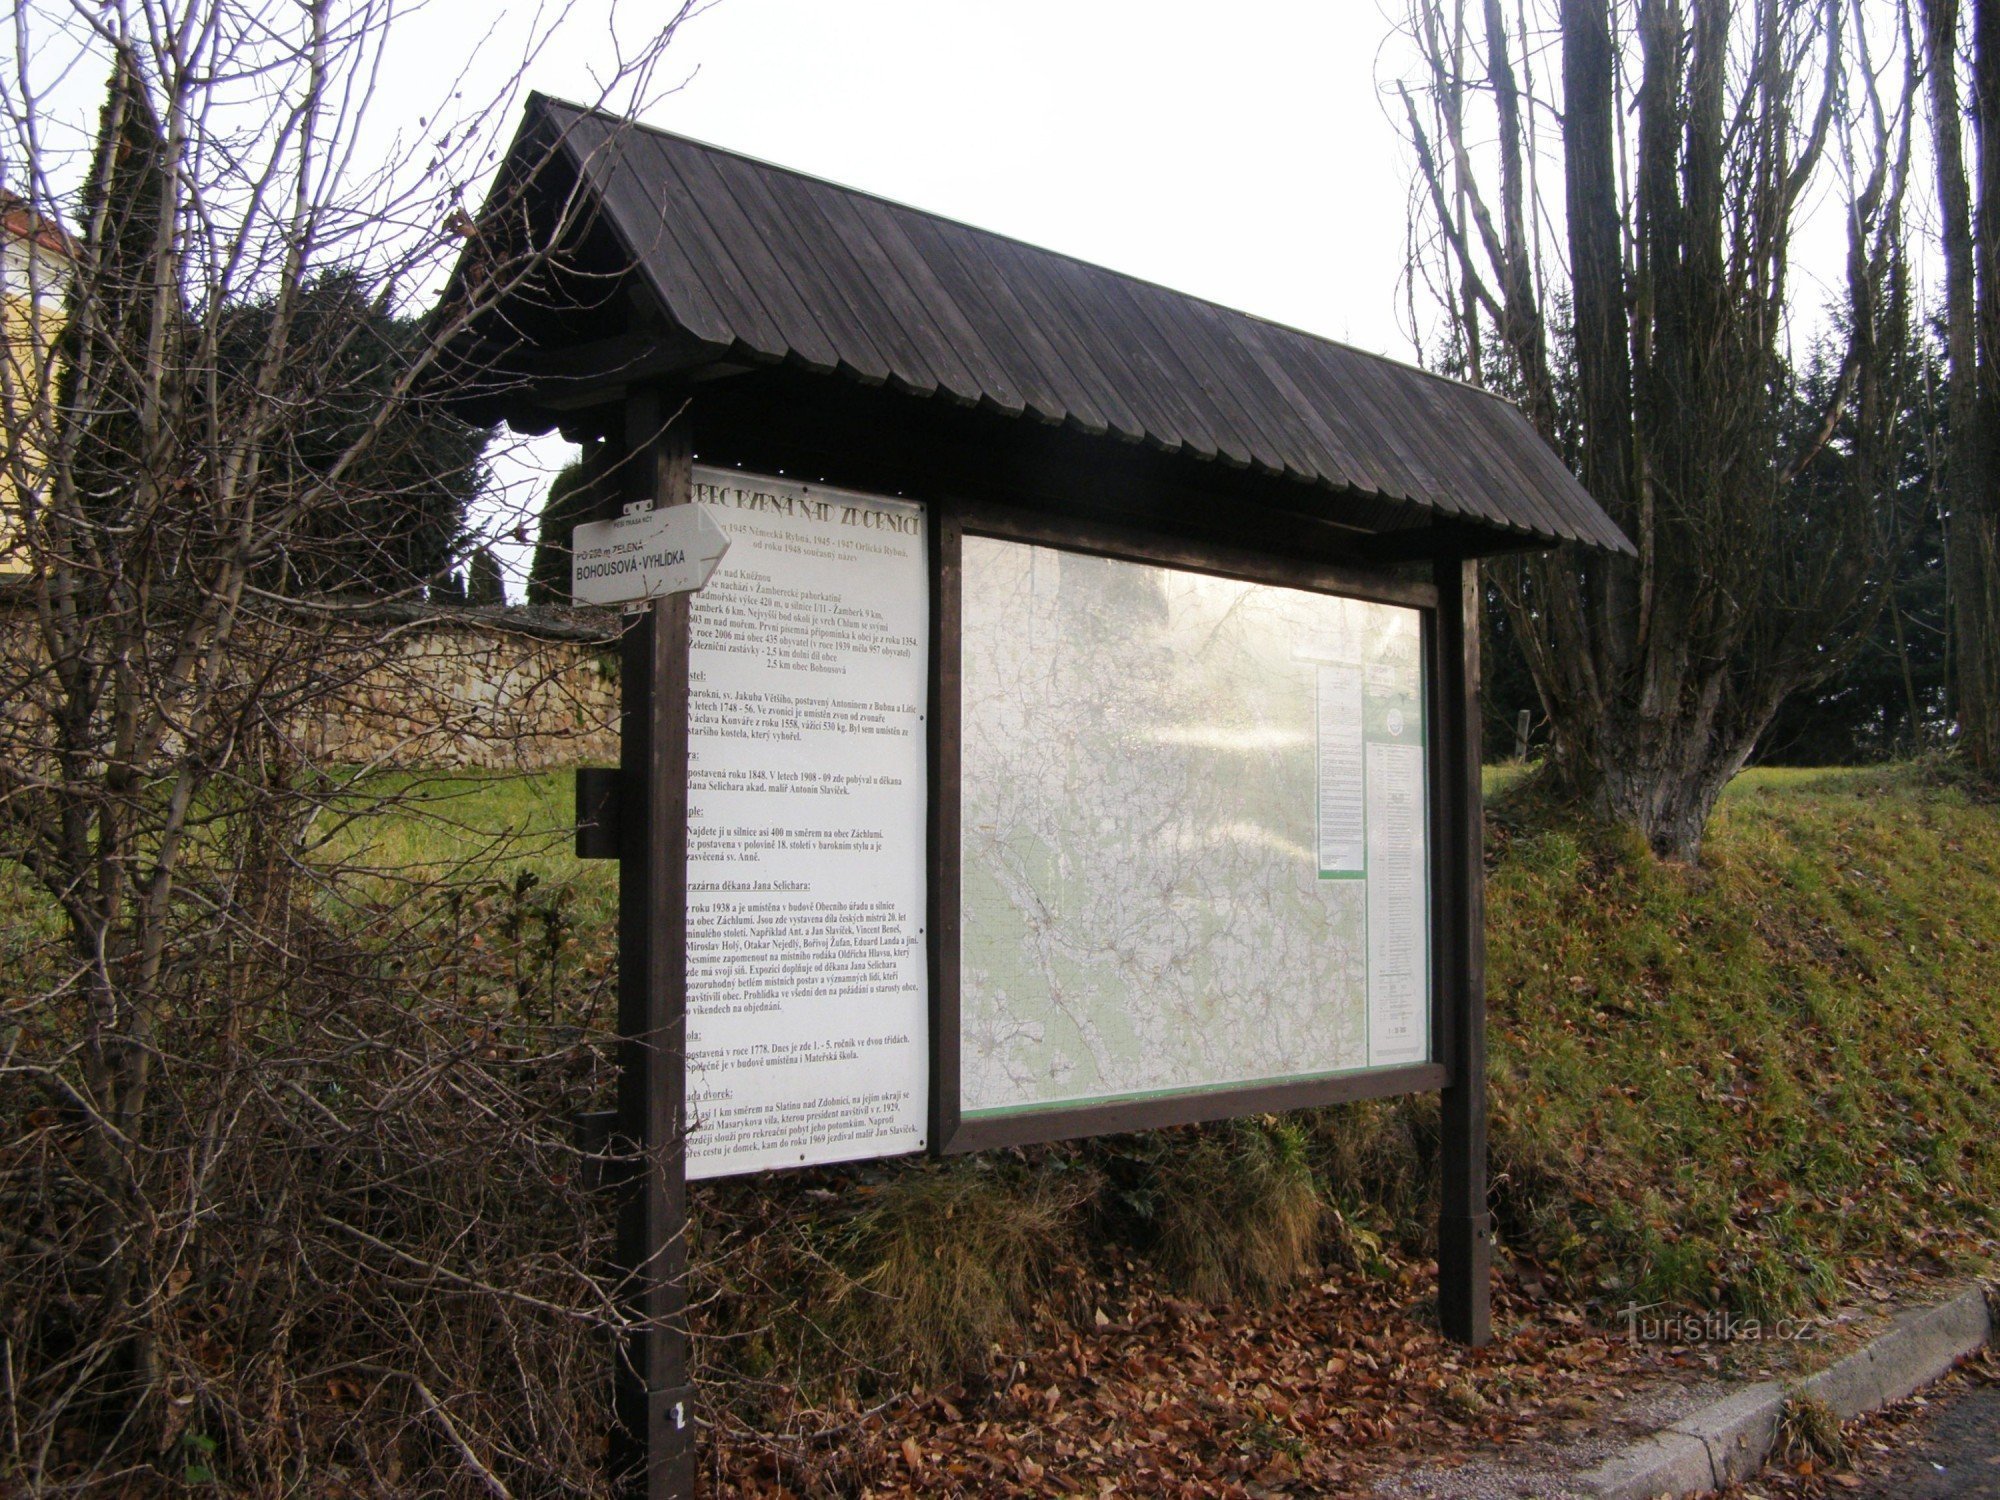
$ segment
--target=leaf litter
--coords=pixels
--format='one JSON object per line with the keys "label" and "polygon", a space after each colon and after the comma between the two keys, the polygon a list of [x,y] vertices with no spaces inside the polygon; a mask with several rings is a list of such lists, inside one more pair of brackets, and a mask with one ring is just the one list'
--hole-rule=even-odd
{"label": "leaf litter", "polygon": [[714,1434],[705,1474],[705,1494],[793,1500],[824,1496],[1052,1496],[1275,1497],[1359,1493],[1390,1473],[1497,1446],[1560,1440],[1588,1429],[1592,1414],[1650,1380],[1705,1373],[1708,1362],[1681,1350],[1632,1343],[1621,1329],[1593,1329],[1578,1311],[1527,1294],[1512,1275],[1496,1286],[1494,1343],[1477,1351],[1445,1341],[1435,1325],[1435,1267],[1431,1262],[1387,1260],[1368,1271],[1338,1269],[1267,1308],[1203,1305],[1175,1296],[1143,1262],[1103,1270],[1087,1296],[1052,1298],[1018,1349],[995,1350],[983,1380],[899,1394],[873,1406],[851,1399],[829,1409],[799,1404],[768,1412],[756,1433],[731,1423]]}

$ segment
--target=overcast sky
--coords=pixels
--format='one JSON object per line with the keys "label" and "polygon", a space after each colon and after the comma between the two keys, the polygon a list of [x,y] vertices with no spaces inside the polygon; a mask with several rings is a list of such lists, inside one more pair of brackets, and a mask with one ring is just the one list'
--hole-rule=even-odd
{"label": "overcast sky", "polygon": [[1374,0],[1244,0],[1225,5],[1123,0],[725,0],[683,30],[677,52],[694,76],[651,113],[658,124],[1368,347],[1408,353],[1392,308],[1403,244],[1404,154],[1377,95],[1376,66],[1389,24]]}
{"label": "overcast sky", "polygon": [[[1412,57],[1394,28],[1407,0],[712,0],[677,36],[643,118],[665,128],[908,203],[1398,358],[1415,358],[1402,284],[1412,154],[1384,106],[1384,89],[1412,73]],[[600,97],[599,79],[671,13],[676,0],[385,0],[405,12],[393,31],[368,136],[374,158],[393,157],[388,131],[437,114],[440,97],[457,87],[468,101],[508,100],[509,130],[525,88],[589,102]],[[503,491],[481,509],[481,526],[499,535],[527,522],[569,449],[551,439],[495,449]],[[1812,214],[1795,276],[1802,316],[1816,319],[1842,263],[1839,213]],[[66,70],[50,101],[69,121],[79,164],[95,124],[103,73],[89,64]],[[517,78],[522,38],[563,3],[571,16]],[[517,595],[531,548],[501,547]]]}

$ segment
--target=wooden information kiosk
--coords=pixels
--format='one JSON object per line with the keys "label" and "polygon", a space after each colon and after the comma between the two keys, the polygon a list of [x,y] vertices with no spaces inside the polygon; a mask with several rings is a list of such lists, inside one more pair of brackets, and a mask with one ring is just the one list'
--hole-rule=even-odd
{"label": "wooden information kiosk", "polygon": [[[585,443],[607,521],[665,506],[701,505],[728,541],[705,586],[641,602],[623,636],[623,761],[579,778],[580,847],[620,861],[620,1246],[631,1330],[618,1357],[619,1464],[635,1495],[687,1495],[693,1470],[681,1239],[688,1179],[917,1152],[954,1153],[1421,1091],[1442,1095],[1439,1307],[1445,1332],[1474,1345],[1489,1337],[1478,637],[1481,556],[1571,544],[1628,551],[1628,543],[1512,405],[1482,391],[1065,257],[668,134],[535,98],[459,277],[516,251],[556,245],[555,269],[481,326],[462,351],[464,411]],[[620,576],[678,578],[672,541],[710,528],[630,523],[659,555],[621,559],[613,527],[593,531],[578,587],[612,599]]]}

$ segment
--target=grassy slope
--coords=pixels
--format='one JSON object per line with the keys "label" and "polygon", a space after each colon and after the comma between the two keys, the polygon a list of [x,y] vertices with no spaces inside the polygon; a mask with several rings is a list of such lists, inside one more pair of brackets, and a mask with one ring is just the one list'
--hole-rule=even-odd
{"label": "grassy slope", "polygon": [[1608,833],[1519,814],[1503,793],[1495,807],[1489,909],[1496,1164],[1505,1238],[1610,1293],[1762,1313],[1799,1306],[1886,1261],[1911,1269],[1982,1256],[1990,1247],[2000,1190],[2000,812],[1903,769],[1855,773],[1751,772],[1732,787],[1713,826],[1700,870],[1664,867]]}
{"label": "grassy slope", "polygon": [[[1504,1243],[1564,1278],[1574,1293],[1616,1305],[1631,1297],[1762,1313],[1800,1306],[1882,1266],[1964,1265],[1990,1251],[2000,1199],[2000,812],[1905,768],[1851,773],[1764,771],[1744,775],[1723,801],[1700,870],[1664,867],[1616,837],[1536,810],[1517,772],[1490,772],[1489,990],[1492,1008],[1496,1204]],[[571,972],[609,960],[615,914],[615,868],[576,862],[568,852],[569,776],[471,776],[409,785],[419,804],[336,839],[341,855],[411,874],[448,870],[497,891],[532,870],[539,899],[571,893]],[[1322,1187],[1348,1221],[1406,1233],[1423,1214],[1430,1101],[1322,1112],[1306,1122]],[[47,959],[54,914],[15,871],[0,877],[0,954],[18,974]]]}

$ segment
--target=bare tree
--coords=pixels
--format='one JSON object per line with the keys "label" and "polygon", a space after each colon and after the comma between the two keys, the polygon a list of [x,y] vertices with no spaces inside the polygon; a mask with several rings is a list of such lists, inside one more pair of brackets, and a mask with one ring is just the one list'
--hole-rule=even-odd
{"label": "bare tree", "polygon": [[1961,747],[1973,769],[1985,777],[2000,774],[2000,501],[1994,494],[2000,433],[2000,176],[2000,7],[1978,0],[1971,7],[1973,145],[1978,167],[1976,205],[1965,144],[1967,111],[1958,76],[1963,24],[1959,0],[1921,0],[1945,267],[1944,312],[1948,364],[1945,484],[1949,510],[1948,549],[1952,626],[1952,690]]}
{"label": "bare tree", "polygon": [[[335,1450],[377,1487],[508,1494],[508,1473],[589,1489],[597,1382],[562,1372],[603,1360],[595,1339],[616,1317],[590,1257],[593,1209],[574,1193],[563,1098],[597,1056],[552,1003],[481,1020],[478,997],[498,983],[469,941],[494,922],[516,951],[559,962],[565,919],[524,887],[432,884],[363,859],[355,822],[382,804],[363,767],[318,764],[314,720],[396,666],[422,585],[409,567],[373,599],[329,592],[361,545],[400,556],[435,470],[440,351],[549,267],[576,229],[570,208],[533,219],[504,182],[480,225],[466,217],[513,116],[521,79],[573,10],[547,5],[496,80],[491,47],[438,89],[441,113],[398,117],[377,84],[400,34],[392,0],[15,0],[0,81],[0,146],[31,252],[7,258],[8,357],[0,363],[0,500],[15,518],[14,573],[0,578],[0,901],[6,904],[0,1043],[0,1472],[29,1491],[221,1466],[275,1489]],[[685,7],[669,4],[634,26],[592,24],[605,105],[634,113]],[[323,315],[328,285],[394,313],[420,306],[468,246],[478,266],[457,300],[376,339],[368,319]],[[110,76],[95,129],[76,80]],[[492,1210],[510,1192],[536,1232]]]}
{"label": "bare tree", "polygon": [[[1567,0],[1539,5],[1483,0],[1478,57],[1467,43],[1466,0],[1413,0],[1410,26],[1424,68],[1417,88],[1401,91],[1432,247],[1411,275],[1431,278],[1448,324],[1447,362],[1515,395],[1637,545],[1634,559],[1562,554],[1496,565],[1490,574],[1506,600],[1550,725],[1553,770],[1570,791],[1641,832],[1661,855],[1694,858],[1710,811],[1787,694],[1832,672],[1875,608],[1884,575],[1880,488],[1909,342],[1901,210],[1909,169],[1916,50],[1904,33],[1879,36],[1840,0],[1754,0],[1686,6],[1679,0]],[[1798,390],[1784,340],[1798,303],[1791,261],[1800,204],[1817,183],[1839,184],[1849,238],[1837,395],[1795,441]],[[1560,204],[1534,189],[1538,117],[1559,133]],[[1560,90],[1538,98],[1520,72],[1549,39],[1560,48]],[[1847,472],[1836,501],[1799,477],[1832,444]],[[1542,226],[1561,227],[1563,256],[1543,254]]]}

